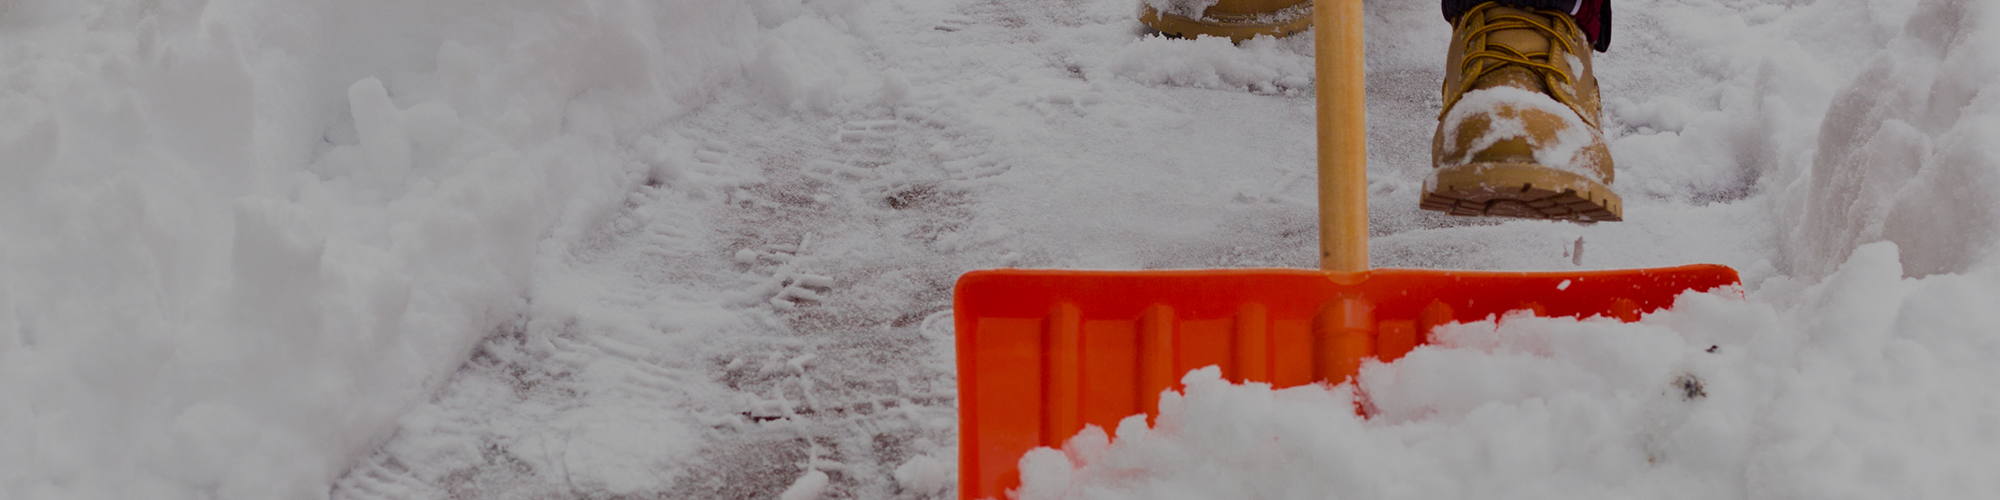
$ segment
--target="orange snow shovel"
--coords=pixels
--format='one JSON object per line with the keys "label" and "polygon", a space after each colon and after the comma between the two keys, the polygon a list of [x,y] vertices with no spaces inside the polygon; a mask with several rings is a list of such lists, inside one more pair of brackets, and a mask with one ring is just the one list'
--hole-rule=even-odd
{"label": "orange snow shovel", "polygon": [[1699,265],[1654,269],[1574,272],[1489,272],[1368,268],[1361,0],[1317,0],[1314,15],[1317,48],[1321,270],[1271,269],[1132,271],[989,270],[968,273],[959,280],[955,294],[960,424],[960,492],[963,499],[1002,498],[1019,484],[1018,460],[1035,446],[1057,447],[1088,424],[1114,430],[1121,419],[1136,414],[1157,415],[1159,395],[1190,370],[1215,364],[1231,382],[1267,382],[1279,388],[1318,382],[1338,384],[1355,375],[1365,358],[1392,361],[1427,341],[1434,325],[1483,319],[1522,310],[1549,317],[1610,317],[1628,321],[1671,305],[1679,294],[1739,284],[1736,271],[1720,265]]}

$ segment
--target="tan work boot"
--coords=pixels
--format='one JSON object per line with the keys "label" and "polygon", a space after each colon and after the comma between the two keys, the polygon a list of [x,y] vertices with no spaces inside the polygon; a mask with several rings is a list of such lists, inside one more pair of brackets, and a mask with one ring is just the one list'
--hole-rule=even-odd
{"label": "tan work boot", "polygon": [[1313,3],[1309,0],[1145,0],[1139,20],[1148,26],[1172,36],[1192,38],[1202,35],[1230,38],[1235,43],[1261,35],[1284,37],[1310,28]]}
{"label": "tan work boot", "polygon": [[1613,181],[1613,162],[1600,130],[1600,101],[1592,68],[1590,42],[1568,14],[1556,11],[1532,11],[1487,3],[1471,8],[1456,21],[1444,88],[1444,107],[1434,139],[1434,176],[1425,183],[1421,208],[1455,214],[1568,220],[1586,222],[1622,220],[1622,200],[1607,187]]}

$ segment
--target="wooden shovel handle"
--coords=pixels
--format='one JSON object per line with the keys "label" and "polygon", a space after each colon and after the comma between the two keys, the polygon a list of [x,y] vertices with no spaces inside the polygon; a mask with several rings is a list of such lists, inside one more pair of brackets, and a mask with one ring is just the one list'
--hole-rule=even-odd
{"label": "wooden shovel handle", "polygon": [[1315,0],[1314,16],[1316,55],[1319,202],[1321,268],[1328,271],[1357,272],[1369,270],[1366,159],[1366,119],[1362,0]]}

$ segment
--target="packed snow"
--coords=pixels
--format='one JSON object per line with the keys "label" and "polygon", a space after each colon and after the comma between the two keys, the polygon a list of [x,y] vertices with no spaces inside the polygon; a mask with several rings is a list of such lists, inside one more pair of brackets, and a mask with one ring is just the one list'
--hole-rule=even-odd
{"label": "packed snow", "polygon": [[[950,285],[965,270],[999,267],[1102,269],[1313,266],[1311,34],[1275,40],[1164,39],[1144,32],[1133,1],[831,0],[476,2],[465,0],[13,0],[0,10],[0,498],[949,498],[957,495]],[[1448,27],[1428,2],[1369,2],[1370,181],[1374,266],[1471,269],[1617,269],[1712,261],[1742,270],[1748,297],[1694,294],[1636,324],[1513,316],[1445,328],[1441,343],[1365,369],[1357,384],[1270,389],[1195,370],[1153,423],[1139,418],[1024,457],[1022,498],[1599,498],[1969,498],[2000,494],[2000,370],[2000,95],[2000,5],[1980,0],[1621,1],[1613,50],[1595,57],[1627,221],[1594,225],[1448,218],[1415,209],[1437,120]]]}

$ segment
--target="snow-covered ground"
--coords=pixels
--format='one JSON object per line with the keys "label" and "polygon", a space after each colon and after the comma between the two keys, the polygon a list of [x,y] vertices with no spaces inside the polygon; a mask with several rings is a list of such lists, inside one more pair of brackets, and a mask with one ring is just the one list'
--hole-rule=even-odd
{"label": "snow-covered ground", "polygon": [[[1310,37],[1231,43],[1147,37],[1134,18],[1138,1],[856,0],[511,0],[13,0],[0,10],[0,498],[944,498],[957,495],[949,286],[964,270],[1008,266],[1067,268],[1311,267],[1314,262]],[[1028,457],[1026,498],[1347,498],[1975,498],[2000,492],[2000,311],[2000,4],[1984,0],[1620,1],[1613,50],[1597,59],[1628,221],[1594,225],[1454,219],[1416,211],[1449,29],[1429,2],[1369,2],[1370,185],[1376,267],[1600,270],[1714,261],[1744,271],[1748,300],[1698,294],[1637,324],[1525,318],[1450,327],[1441,344],[1365,370],[1358,385],[1378,413],[1361,421],[1344,405],[1356,388],[1230,386],[1197,371],[1152,429],[1131,426]]]}

